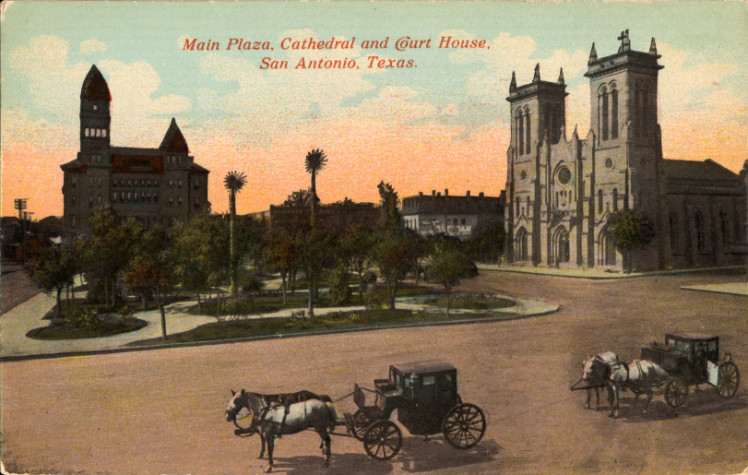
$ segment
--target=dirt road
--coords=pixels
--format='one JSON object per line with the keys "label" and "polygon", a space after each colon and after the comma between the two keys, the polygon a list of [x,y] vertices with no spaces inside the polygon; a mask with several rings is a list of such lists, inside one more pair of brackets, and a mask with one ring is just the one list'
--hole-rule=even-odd
{"label": "dirt road", "polygon": [[[460,371],[460,392],[464,400],[481,406],[488,416],[487,433],[477,449],[463,452],[450,448],[439,438],[429,441],[405,434],[403,452],[387,463],[370,460],[357,440],[334,436],[331,468],[323,469],[318,437],[312,432],[284,437],[276,443],[276,472],[340,474],[369,473],[739,473],[748,467],[748,383],[744,380],[735,398],[722,401],[710,387],[691,395],[685,407],[674,413],[657,395],[646,416],[631,406],[632,396],[624,392],[620,419],[609,419],[605,410],[584,410],[582,393],[569,391],[569,385],[579,378],[583,356],[611,348],[627,360],[639,357],[639,347],[671,330],[697,330],[718,334],[740,368],[748,376],[748,298],[680,290],[683,285],[725,282],[736,278],[716,275],[653,277],[610,282],[487,273],[466,284],[469,289],[544,300],[562,305],[558,313],[538,318],[494,323],[383,331],[96,356],[2,363],[2,458],[7,469],[17,472],[70,473],[215,473],[236,474],[259,473],[267,462],[258,459],[259,439],[239,439],[222,416],[230,389],[245,388],[260,392],[282,392],[305,388],[336,397],[350,393],[354,382],[371,387],[372,379],[385,377],[390,363],[439,358],[452,362]],[[353,409],[351,400],[339,403],[340,411]]]}

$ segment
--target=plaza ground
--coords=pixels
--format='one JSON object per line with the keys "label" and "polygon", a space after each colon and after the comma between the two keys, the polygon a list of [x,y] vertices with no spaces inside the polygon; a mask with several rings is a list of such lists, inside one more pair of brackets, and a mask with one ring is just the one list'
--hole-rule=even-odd
{"label": "plaza ground", "polygon": [[[337,398],[351,392],[354,381],[371,388],[373,379],[386,377],[389,363],[443,358],[458,367],[460,394],[464,400],[481,406],[488,418],[487,434],[476,449],[464,452],[450,448],[438,437],[428,442],[405,433],[403,452],[389,462],[369,460],[359,442],[347,437],[333,437],[331,468],[323,469],[315,433],[285,436],[276,444],[277,473],[373,473],[740,473],[748,467],[748,393],[744,379],[734,399],[722,400],[708,386],[692,392],[684,407],[674,412],[656,395],[647,415],[631,405],[633,397],[625,392],[619,420],[607,418],[607,410],[584,410],[584,394],[568,390],[580,376],[583,357],[608,349],[618,352],[625,361],[639,357],[639,348],[673,330],[694,330],[721,335],[722,346],[748,375],[748,300],[746,296],[690,290],[685,288],[742,283],[746,277],[733,274],[687,274],[596,280],[486,271],[466,282],[463,289],[560,305],[559,311],[542,317],[501,322],[386,330],[79,357],[1,363],[3,462],[10,471],[39,473],[260,473],[267,461],[258,459],[259,439],[235,437],[223,414],[231,389],[243,388],[260,392],[283,392],[305,388]],[[341,412],[353,410],[350,398],[337,403]]]}

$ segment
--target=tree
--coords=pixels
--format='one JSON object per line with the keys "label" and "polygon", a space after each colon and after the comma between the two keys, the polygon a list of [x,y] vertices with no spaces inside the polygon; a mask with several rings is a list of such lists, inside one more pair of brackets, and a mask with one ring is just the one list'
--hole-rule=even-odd
{"label": "tree", "polygon": [[142,256],[136,260],[125,274],[125,284],[133,292],[146,298],[149,296],[153,296],[159,308],[161,317],[162,339],[166,341],[167,335],[165,313],[165,302],[172,285],[171,278],[171,274],[165,260],[157,257],[150,257]]}
{"label": "tree", "polygon": [[385,233],[389,235],[398,234],[402,228],[402,219],[398,208],[399,202],[398,195],[391,184],[380,181],[378,188],[380,199],[381,208],[384,213],[382,226]]}
{"label": "tree", "polygon": [[124,223],[119,223],[116,215],[111,209],[96,211],[91,222],[92,232],[90,237],[75,241],[73,246],[76,257],[81,263],[87,279],[93,284],[94,296],[98,297],[99,284],[103,282],[104,300],[107,305],[114,307],[117,294],[116,284],[122,272],[132,260],[136,244],[142,236],[143,228],[134,221],[129,220]]}
{"label": "tree", "polygon": [[217,282],[223,281],[227,272],[225,257],[230,252],[229,237],[225,220],[218,219],[214,216],[205,216],[179,224],[172,229],[172,263],[176,281],[181,285],[183,289],[196,292],[198,301],[198,307],[201,308],[200,293],[208,291]]}
{"label": "tree", "polygon": [[230,271],[231,285],[230,289],[232,298],[237,297],[238,264],[238,260],[236,252],[235,225],[236,209],[236,194],[241,191],[246,182],[246,174],[236,171],[231,171],[224,177],[224,186],[229,192],[230,230],[229,228],[230,242]]}
{"label": "tree", "polygon": [[469,258],[461,251],[453,248],[448,248],[444,249],[438,249],[432,257],[431,276],[433,280],[441,284],[444,288],[447,294],[447,300],[446,315],[449,317],[451,295],[452,289],[460,284],[462,277],[469,273],[473,265]]}
{"label": "tree", "polygon": [[506,235],[503,223],[499,222],[493,222],[478,227],[474,235],[468,245],[468,251],[471,257],[479,261],[488,262],[497,262],[504,253]]}
{"label": "tree", "polygon": [[56,314],[59,318],[61,309],[61,292],[63,288],[71,284],[76,271],[73,256],[71,252],[50,248],[42,254],[37,261],[34,268],[36,280],[40,286],[46,291],[50,291],[56,288],[56,295],[57,307]]}
{"label": "tree", "polygon": [[262,257],[265,263],[271,271],[280,273],[282,281],[281,289],[282,293],[283,305],[286,306],[287,284],[287,276],[291,272],[299,265],[300,257],[300,252],[297,241],[290,234],[283,234],[266,243],[263,249]]}
{"label": "tree", "polygon": [[[327,158],[324,152],[320,149],[313,149],[305,156],[305,170],[311,175],[310,200],[310,221],[312,238],[310,244],[315,240],[315,236],[317,229],[317,204],[316,181],[316,175],[327,165]],[[314,299],[316,292],[316,275],[313,271],[317,265],[308,265],[307,269],[313,272],[307,274],[309,283],[308,306],[308,313],[309,317],[313,317],[314,305]],[[309,257],[316,253],[310,253]]]}
{"label": "tree", "polygon": [[317,219],[317,215],[316,211],[317,205],[316,180],[316,175],[323,170],[327,163],[327,158],[324,152],[320,149],[313,149],[305,156],[305,171],[311,175],[310,200],[311,224],[312,232],[316,231]]}
{"label": "tree", "polygon": [[631,211],[620,211],[610,215],[607,223],[612,230],[612,237],[616,247],[624,255],[625,265],[629,274],[632,269],[632,251],[643,249],[654,239],[655,235],[654,226],[651,220],[647,217],[639,213]]}
{"label": "tree", "polygon": [[376,233],[372,227],[359,225],[353,227],[343,236],[341,244],[341,253],[343,260],[347,262],[348,267],[356,272],[359,277],[359,293],[362,294],[365,287],[364,274],[368,269],[371,258],[371,252],[376,243],[377,239]]}
{"label": "tree", "polygon": [[395,300],[398,288],[407,275],[409,271],[413,269],[416,263],[419,253],[420,247],[415,239],[407,235],[392,235],[386,237],[374,247],[372,256],[379,269],[386,286],[390,309],[395,309]]}

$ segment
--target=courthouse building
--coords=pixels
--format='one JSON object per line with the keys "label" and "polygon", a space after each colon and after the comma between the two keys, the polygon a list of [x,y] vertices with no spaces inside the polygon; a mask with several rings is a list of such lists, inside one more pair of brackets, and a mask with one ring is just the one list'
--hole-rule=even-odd
{"label": "courthouse building", "polygon": [[64,202],[63,229],[68,234],[86,234],[90,229],[90,220],[97,209],[112,208],[120,219],[134,218],[145,225],[169,225],[181,219],[208,214],[210,210],[207,193],[209,171],[196,163],[190,153],[185,139],[175,120],[172,120],[159,148],[144,148],[112,146],[110,142],[110,106],[112,100],[107,82],[94,64],[84,79],[80,96],[80,149],[75,160],[61,165],[64,175],[63,190]]}
{"label": "courthouse building", "polygon": [[581,139],[575,127],[570,139],[566,135],[565,99],[567,95],[562,69],[556,82],[542,81],[538,65],[531,83],[518,86],[513,72],[508,98],[511,114],[511,139],[507,154],[505,225],[507,233],[507,261],[516,265],[623,268],[623,259],[613,243],[608,217],[617,211],[630,210],[646,216],[654,223],[656,237],[646,248],[631,255],[634,270],[712,266],[743,263],[744,257],[732,251],[746,240],[746,191],[740,176],[712,161],[663,160],[658,110],[658,73],[661,68],[654,37],[647,52],[632,51],[627,30],[619,38],[621,43],[617,53],[599,59],[593,42],[585,76],[590,79],[591,129]]}

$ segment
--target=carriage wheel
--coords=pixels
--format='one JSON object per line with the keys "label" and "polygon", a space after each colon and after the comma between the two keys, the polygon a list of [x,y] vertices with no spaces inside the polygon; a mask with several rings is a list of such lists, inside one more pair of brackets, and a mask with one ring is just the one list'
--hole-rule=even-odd
{"label": "carriage wheel", "polygon": [[242,407],[237,413],[235,418],[234,418],[233,422],[237,428],[245,430],[250,428],[253,419],[251,411],[247,407]]}
{"label": "carriage wheel", "polygon": [[368,455],[373,458],[379,460],[388,460],[395,456],[399,451],[402,445],[402,433],[396,424],[389,420],[384,419],[376,421],[369,426],[363,437],[363,445]]}
{"label": "carriage wheel", "polygon": [[355,439],[362,441],[364,440],[364,437],[369,427],[373,420],[370,416],[360,409],[356,411],[353,417],[353,427],[351,432]]}
{"label": "carriage wheel", "polygon": [[678,407],[683,405],[688,394],[688,385],[681,379],[676,378],[669,381],[665,389],[665,399],[668,405],[672,407]]}
{"label": "carriage wheel", "polygon": [[737,366],[729,361],[719,365],[718,371],[718,381],[717,390],[719,395],[724,398],[731,398],[736,394],[739,384],[739,380],[740,378]]}
{"label": "carriage wheel", "polygon": [[482,438],[485,432],[486,424],[486,419],[484,413],[477,405],[466,403],[453,407],[445,417],[442,426],[442,431],[447,442],[455,448],[465,450],[474,447]]}

